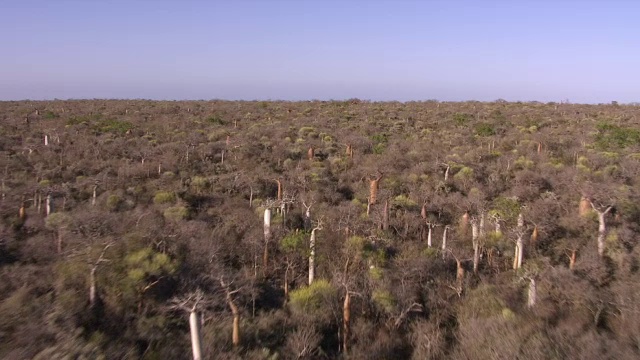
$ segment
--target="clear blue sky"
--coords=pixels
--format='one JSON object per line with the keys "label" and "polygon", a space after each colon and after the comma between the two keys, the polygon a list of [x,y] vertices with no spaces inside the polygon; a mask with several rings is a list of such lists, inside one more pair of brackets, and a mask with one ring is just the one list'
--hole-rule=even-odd
{"label": "clear blue sky", "polygon": [[93,0],[0,0],[0,100],[71,98],[226,99],[282,99],[286,100],[358,98],[376,100],[522,100],[588,102],[640,102],[640,1],[516,0],[493,1],[473,0],[466,1],[300,0],[170,1],[152,0],[109,1]]}

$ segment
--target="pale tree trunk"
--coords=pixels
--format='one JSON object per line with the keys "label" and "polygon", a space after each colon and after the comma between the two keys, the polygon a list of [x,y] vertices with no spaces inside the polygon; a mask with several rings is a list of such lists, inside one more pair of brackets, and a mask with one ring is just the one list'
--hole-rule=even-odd
{"label": "pale tree trunk", "polygon": [[96,301],[96,280],[95,276],[97,268],[97,267],[93,266],[90,272],[90,277],[89,298],[89,303],[91,308],[95,307]]}
{"label": "pale tree trunk", "polygon": [[528,299],[527,304],[528,308],[532,308],[536,305],[537,297],[537,287],[535,279],[531,278],[530,279],[528,291]]}
{"label": "pale tree trunk", "polygon": [[92,200],[91,205],[94,206],[96,205],[97,191],[97,185],[93,187]]}
{"label": "pale tree trunk", "polygon": [[445,182],[448,181],[450,169],[450,166],[447,166],[445,172],[444,176],[444,180]]}
{"label": "pale tree trunk", "polygon": [[480,215],[479,226],[479,235],[480,237],[484,237],[485,235],[485,214],[483,211]]}
{"label": "pale tree trunk", "polygon": [[521,268],[523,260],[523,249],[524,243],[523,239],[524,235],[524,218],[522,213],[519,213],[517,221],[517,237],[514,257],[513,270],[517,270]]}
{"label": "pale tree trunk", "polygon": [[388,230],[389,226],[389,207],[388,200],[385,200],[385,202],[383,212],[383,218],[382,229],[384,230]]}
{"label": "pale tree trunk", "polygon": [[456,263],[457,267],[456,274],[456,290],[459,296],[460,294],[461,296],[463,289],[463,283],[465,272],[464,268],[460,260],[456,258]]}
{"label": "pale tree trunk", "polygon": [[569,268],[572,272],[574,270],[576,262],[576,256],[577,250],[573,249],[575,250],[572,250],[570,255],[569,258]]}
{"label": "pale tree trunk", "polygon": [[479,231],[478,224],[476,219],[472,219],[471,221],[472,237],[472,241],[474,253],[473,258],[473,273],[477,273],[479,262]]}
{"label": "pale tree trunk", "polygon": [[447,244],[447,235],[449,227],[447,226],[444,227],[444,228],[442,240],[442,252],[443,258],[444,258],[446,254]]}
{"label": "pale tree trunk", "polygon": [[349,291],[347,289],[345,296],[343,307],[343,351],[344,353],[348,352],[348,342],[350,335],[350,324],[351,312],[350,310],[351,300]]}
{"label": "pale tree trunk", "polygon": [[44,145],[47,146],[49,145],[49,139],[48,135],[44,135]]}
{"label": "pale tree trunk", "polygon": [[310,239],[310,248],[309,261],[309,265],[308,284],[311,285],[314,280],[315,274],[315,251],[316,231],[320,229],[315,227],[312,231]]}
{"label": "pale tree trunk", "polygon": [[428,223],[430,224],[427,224],[428,228],[427,243],[427,245],[430,249],[432,246],[432,224]]}
{"label": "pale tree trunk", "polygon": [[268,252],[269,243],[271,236],[271,209],[268,208],[264,210],[264,241],[263,264],[263,272],[266,276],[267,272],[268,262],[269,253]]}
{"label": "pale tree trunk", "polygon": [[232,343],[234,347],[235,347],[239,346],[240,342],[240,332],[239,325],[240,319],[239,310],[237,306],[233,303],[234,302],[230,300],[229,305],[231,308],[233,316],[232,340]]}
{"label": "pale tree trunk", "polygon": [[598,232],[597,242],[598,248],[598,253],[600,257],[604,257],[605,243],[607,230],[606,226],[605,217],[610,209],[609,207],[605,212],[598,212],[598,219],[599,223]]}
{"label": "pale tree trunk", "polygon": [[48,194],[46,198],[45,207],[45,212],[46,216],[50,215],[52,211],[52,198],[51,194]]}
{"label": "pale tree trunk", "polygon": [[202,339],[200,329],[200,321],[199,321],[197,312],[194,308],[190,313],[189,318],[190,330],[192,350],[194,360],[202,360]]}

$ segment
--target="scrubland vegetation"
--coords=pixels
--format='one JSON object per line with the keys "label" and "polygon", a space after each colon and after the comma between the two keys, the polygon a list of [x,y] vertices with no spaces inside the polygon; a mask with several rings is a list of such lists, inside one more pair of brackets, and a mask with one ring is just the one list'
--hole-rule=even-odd
{"label": "scrubland vegetation", "polygon": [[639,274],[640,194],[640,106],[490,102],[441,103],[437,102],[237,102],[215,101],[172,102],[97,100],[90,101],[0,102],[0,359],[192,359],[396,359],[636,359],[640,357],[640,287]]}

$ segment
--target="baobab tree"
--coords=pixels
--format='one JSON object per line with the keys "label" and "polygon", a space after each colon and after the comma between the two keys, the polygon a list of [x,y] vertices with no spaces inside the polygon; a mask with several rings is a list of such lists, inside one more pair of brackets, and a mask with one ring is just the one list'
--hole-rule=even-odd
{"label": "baobab tree", "polygon": [[323,225],[321,220],[319,220],[315,227],[312,230],[309,245],[309,271],[308,284],[310,285],[314,281],[315,275],[315,269],[316,241],[316,232],[323,229]]}
{"label": "baobab tree", "polygon": [[195,360],[199,360],[203,359],[203,354],[200,313],[205,305],[205,297],[202,291],[199,289],[194,292],[182,298],[174,298],[171,303],[170,309],[181,310],[189,314],[190,333],[193,358]]}

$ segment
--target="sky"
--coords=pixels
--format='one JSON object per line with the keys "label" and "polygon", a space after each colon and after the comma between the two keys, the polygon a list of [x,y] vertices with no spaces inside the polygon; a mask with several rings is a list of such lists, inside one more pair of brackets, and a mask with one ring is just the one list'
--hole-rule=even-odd
{"label": "sky", "polygon": [[538,0],[470,0],[466,1],[366,0],[127,0],[0,0],[0,100],[123,98],[141,99],[322,100],[355,98],[378,101],[394,100],[489,101],[500,99],[511,101],[569,101],[573,103],[640,102],[640,1]]}

